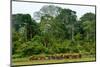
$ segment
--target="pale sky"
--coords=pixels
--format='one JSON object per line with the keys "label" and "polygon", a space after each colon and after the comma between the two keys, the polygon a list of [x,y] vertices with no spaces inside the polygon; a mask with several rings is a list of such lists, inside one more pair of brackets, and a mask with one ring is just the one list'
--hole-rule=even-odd
{"label": "pale sky", "polygon": [[57,4],[53,4],[39,3],[35,3],[31,2],[33,3],[29,2],[12,2],[12,14],[22,13],[25,14],[30,14],[33,19],[33,16],[34,12],[38,11],[45,5],[53,5],[58,6],[63,8],[70,9],[77,12],[78,13],[76,13],[78,18],[79,18],[86,13],[89,12],[95,13],[95,7],[91,6],[85,6],[73,5],[69,5]]}

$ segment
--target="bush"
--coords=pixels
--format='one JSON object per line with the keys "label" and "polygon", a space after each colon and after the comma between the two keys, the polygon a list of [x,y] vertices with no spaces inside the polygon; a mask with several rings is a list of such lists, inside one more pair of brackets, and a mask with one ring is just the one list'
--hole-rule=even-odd
{"label": "bush", "polygon": [[30,56],[34,54],[41,54],[46,52],[46,47],[43,46],[43,44],[36,41],[32,42],[34,41],[29,41],[31,42],[24,43],[21,49],[22,49],[21,52],[23,56]]}
{"label": "bush", "polygon": [[12,54],[15,54],[19,52],[18,49],[20,47],[21,43],[20,41],[16,41],[11,44],[13,44],[12,47]]}

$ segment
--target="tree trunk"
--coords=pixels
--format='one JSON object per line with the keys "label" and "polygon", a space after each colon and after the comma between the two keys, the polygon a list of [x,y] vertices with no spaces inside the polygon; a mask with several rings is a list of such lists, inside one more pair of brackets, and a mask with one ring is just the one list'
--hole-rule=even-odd
{"label": "tree trunk", "polygon": [[72,33],[71,38],[73,42],[74,40],[74,26],[72,24]]}

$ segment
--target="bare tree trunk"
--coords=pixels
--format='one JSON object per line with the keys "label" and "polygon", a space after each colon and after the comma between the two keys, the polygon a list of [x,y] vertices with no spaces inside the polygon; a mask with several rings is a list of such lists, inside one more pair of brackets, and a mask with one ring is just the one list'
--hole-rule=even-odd
{"label": "bare tree trunk", "polygon": [[73,42],[74,40],[74,26],[72,24],[72,33],[71,37],[73,38],[71,38]]}

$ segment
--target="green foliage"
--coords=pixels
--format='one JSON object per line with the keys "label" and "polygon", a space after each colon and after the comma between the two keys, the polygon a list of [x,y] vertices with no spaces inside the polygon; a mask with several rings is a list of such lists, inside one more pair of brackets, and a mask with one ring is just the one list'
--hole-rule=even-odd
{"label": "green foliage", "polygon": [[[77,20],[77,17],[76,12],[69,9],[64,9],[56,6],[52,6],[52,5],[50,6],[45,6],[42,8],[41,8],[39,12],[36,12],[36,17],[40,18],[40,22],[38,23],[36,22],[37,20],[32,19],[30,15],[28,14],[17,14],[13,15],[12,24],[13,24],[12,37],[12,52],[14,56],[15,54],[14,58],[19,57],[25,57],[34,55],[43,54],[49,54],[66,53],[75,53],[88,54],[95,55],[96,51],[95,48],[95,31],[96,33],[95,26],[96,22],[95,21],[95,14],[91,13],[87,13],[83,15],[80,19],[81,20]],[[38,13],[40,14],[37,14]]]}
{"label": "green foliage", "polygon": [[34,54],[38,54],[43,52],[43,47],[40,43],[36,42],[28,42],[24,44],[23,45],[21,48],[22,50],[21,51],[23,56],[30,56]]}
{"label": "green foliage", "polygon": [[92,21],[96,20],[96,15],[92,13],[87,13],[83,15],[80,19],[82,22],[87,21]]}

